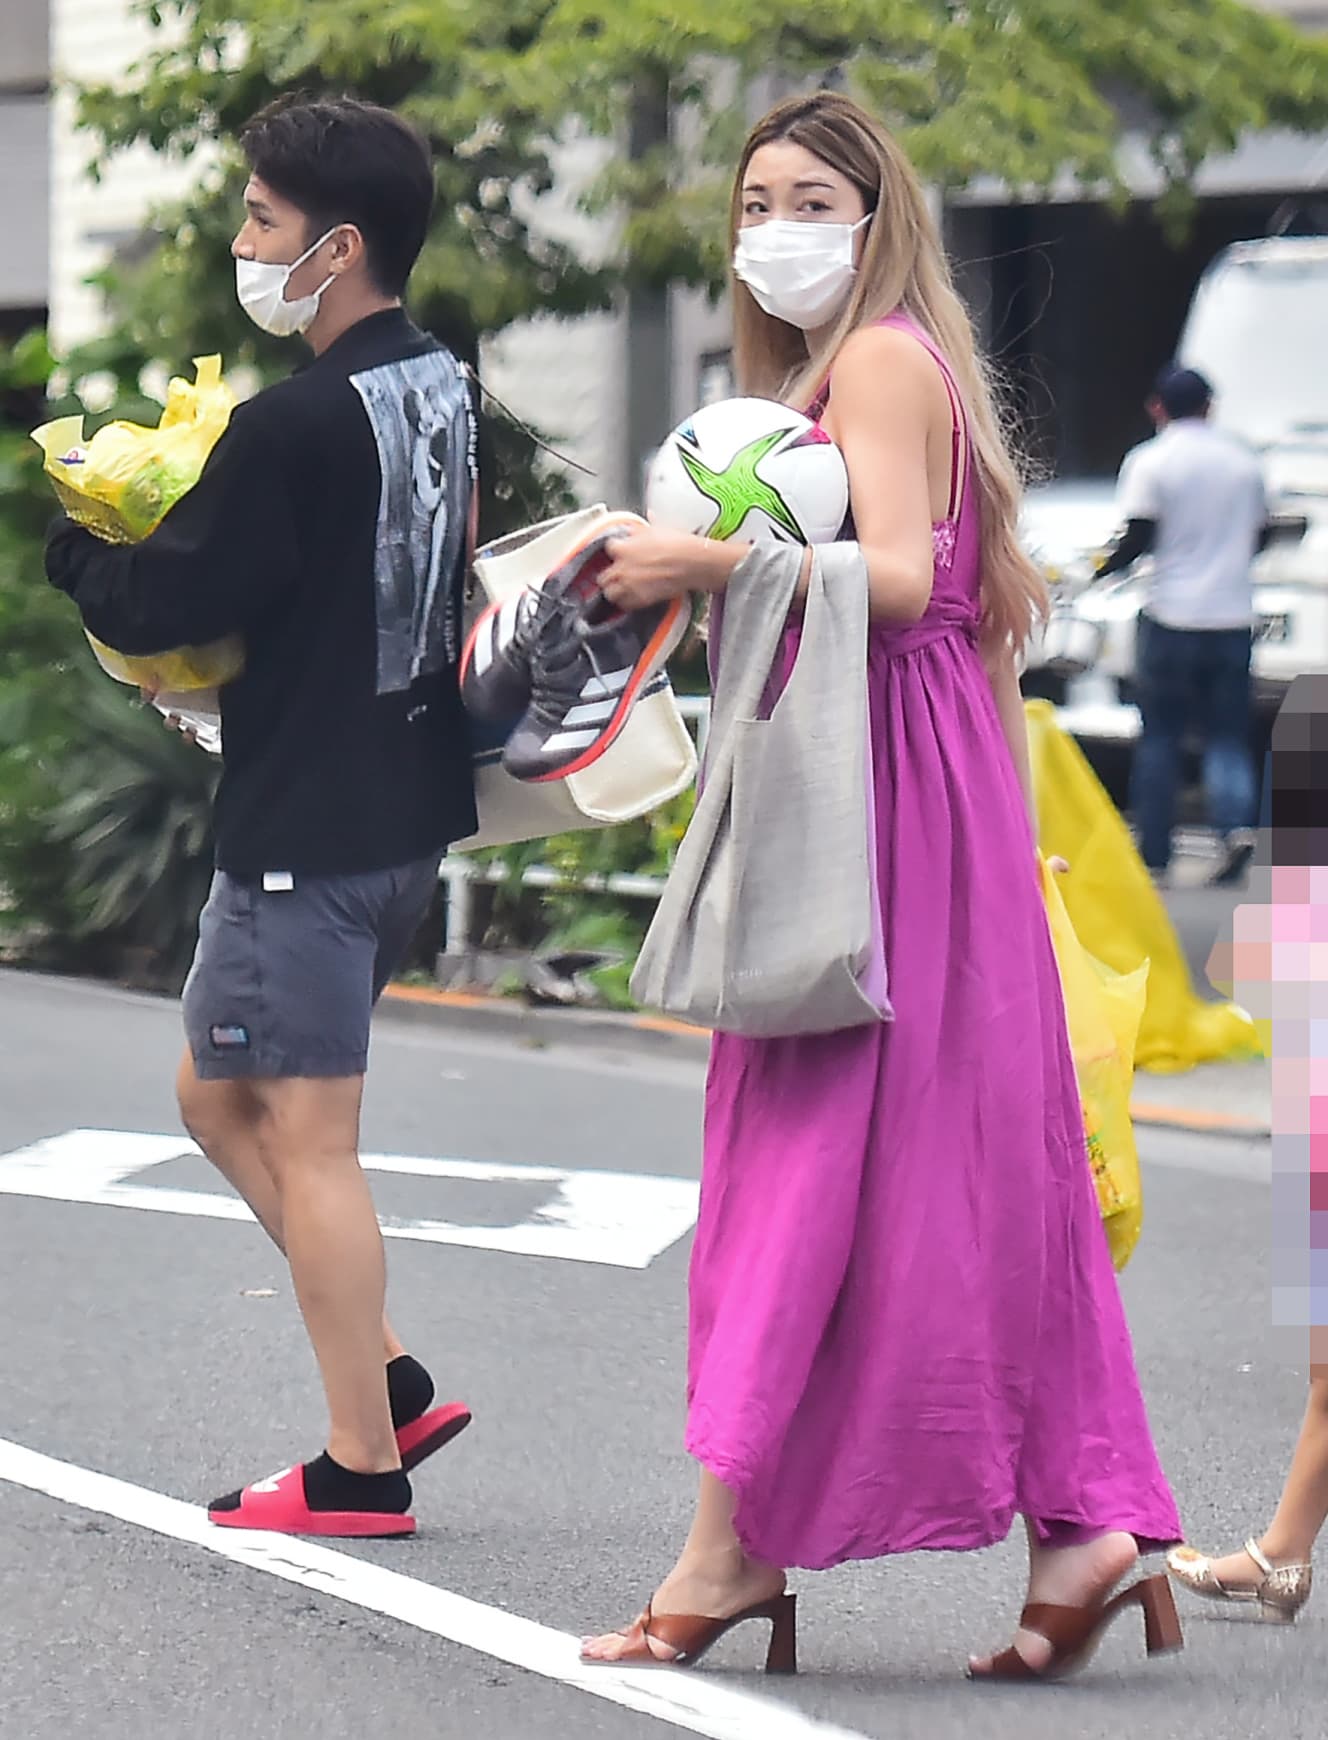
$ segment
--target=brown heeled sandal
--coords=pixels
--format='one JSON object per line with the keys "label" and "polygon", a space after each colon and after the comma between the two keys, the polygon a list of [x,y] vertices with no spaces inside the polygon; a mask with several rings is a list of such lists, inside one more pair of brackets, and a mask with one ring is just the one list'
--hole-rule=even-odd
{"label": "brown heeled sandal", "polygon": [[[719,1619],[694,1615],[654,1614],[649,1603],[641,1615],[621,1634],[629,1640],[629,1647],[616,1661],[599,1663],[583,1656],[588,1665],[644,1665],[686,1667],[694,1666],[708,1650],[727,1633],[747,1621],[763,1619],[771,1621],[771,1635],[765,1665],[766,1674],[796,1674],[796,1596],[787,1592],[749,1607],[729,1618]],[[676,1653],[670,1656],[657,1655],[651,1648],[651,1639]]]}
{"label": "brown heeled sandal", "polygon": [[1029,1681],[1062,1679],[1084,1667],[1091,1659],[1109,1625],[1128,1607],[1136,1605],[1143,1610],[1146,1652],[1149,1657],[1184,1649],[1182,1629],[1167,1576],[1147,1577],[1100,1604],[1086,1607],[1067,1607],[1034,1602],[1025,1607],[1020,1618],[1020,1628],[1037,1634],[1052,1645],[1052,1655],[1044,1668],[1032,1668],[1013,1645],[994,1658],[989,1668],[981,1672],[968,1671],[971,1680]]}

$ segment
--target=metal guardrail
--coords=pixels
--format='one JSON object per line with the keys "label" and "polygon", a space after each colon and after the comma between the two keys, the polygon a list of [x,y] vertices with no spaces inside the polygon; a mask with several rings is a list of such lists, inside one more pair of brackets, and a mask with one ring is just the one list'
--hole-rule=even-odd
{"label": "metal guardrail", "polygon": [[[448,892],[443,923],[442,952],[453,957],[467,953],[471,909],[471,890],[477,882],[504,882],[511,876],[507,866],[498,863],[478,864],[460,854],[445,858],[439,872]],[[592,874],[575,880],[549,867],[537,864],[527,868],[520,878],[523,886],[537,888],[577,888],[589,893],[606,893],[633,899],[658,900],[665,884],[662,877],[632,873]],[[709,724],[710,702],[708,695],[675,696],[679,711],[695,736],[699,757],[704,755]],[[1196,856],[1214,856],[1215,848],[1211,835],[1200,833],[1177,833],[1177,851]],[[1091,672],[1087,678],[1076,679],[1085,703],[1100,698]],[[1071,732],[1077,717],[1074,706],[1058,709],[1058,717]],[[1120,736],[1124,741],[1134,736],[1133,730],[1102,731],[1102,723],[1094,714],[1098,736]],[[1133,709],[1118,707],[1120,715],[1135,714]]]}
{"label": "metal guardrail", "polygon": [[[442,952],[454,957],[467,952],[473,885],[478,882],[502,883],[511,877],[508,867],[500,863],[477,864],[463,854],[446,856],[439,871],[446,890]],[[578,888],[589,893],[604,893],[657,901],[665,885],[662,877],[628,873],[594,874],[574,880],[549,867],[535,864],[521,873],[521,886],[537,888]],[[710,711],[709,696],[675,696],[679,711],[695,736],[699,756],[704,756]]]}

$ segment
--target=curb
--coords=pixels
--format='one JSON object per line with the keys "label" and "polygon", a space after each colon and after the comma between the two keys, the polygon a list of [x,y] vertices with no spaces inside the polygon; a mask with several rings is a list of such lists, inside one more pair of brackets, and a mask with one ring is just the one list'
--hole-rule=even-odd
{"label": "curb", "polygon": [[664,1017],[595,1010],[526,1005],[514,999],[393,984],[384,991],[379,1008],[389,1018],[448,1027],[486,1038],[509,1038],[536,1049],[567,1043],[658,1054],[663,1052],[704,1062],[710,1038],[710,1031]]}
{"label": "curb", "polygon": [[1220,1136],[1247,1141],[1266,1141],[1271,1139],[1271,1126],[1264,1121],[1235,1114],[1212,1112],[1136,1101],[1131,1104],[1131,1118],[1138,1125],[1183,1131],[1188,1133]]}
{"label": "curb", "polygon": [[[380,1008],[392,1018],[450,1027],[486,1037],[510,1038],[536,1049],[569,1042],[637,1052],[666,1053],[702,1061],[710,1039],[710,1031],[665,1017],[591,1010],[530,1007],[512,999],[394,984],[385,989]],[[1196,1109],[1141,1099],[1133,1102],[1131,1112],[1136,1125],[1251,1141],[1268,1141],[1272,1133],[1266,1121],[1237,1114]]]}

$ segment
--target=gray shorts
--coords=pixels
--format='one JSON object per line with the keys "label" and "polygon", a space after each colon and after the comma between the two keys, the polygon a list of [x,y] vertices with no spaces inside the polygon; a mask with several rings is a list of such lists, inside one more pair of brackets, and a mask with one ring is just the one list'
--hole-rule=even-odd
{"label": "gray shorts", "polygon": [[440,854],[403,867],[348,876],[237,878],[218,870],[200,920],[198,946],[183,994],[184,1024],[196,1071],[201,1080],[356,1076],[366,1072],[372,1007],[411,943],[436,885]]}

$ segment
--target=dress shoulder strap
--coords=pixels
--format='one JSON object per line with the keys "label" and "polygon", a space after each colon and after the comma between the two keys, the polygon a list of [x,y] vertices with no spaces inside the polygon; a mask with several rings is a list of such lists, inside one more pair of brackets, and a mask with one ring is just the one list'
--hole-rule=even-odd
{"label": "dress shoulder strap", "polygon": [[949,496],[946,519],[952,521],[957,517],[967,470],[967,461],[970,442],[967,421],[958,387],[949,363],[932,337],[918,321],[902,310],[897,310],[879,323],[893,325],[910,333],[931,355],[941,375],[950,404],[952,425],[952,457]]}
{"label": "dress shoulder strap", "polygon": [[[952,448],[949,496],[946,521],[957,518],[966,477],[969,440],[967,421],[958,387],[949,364],[933,339],[914,318],[901,310],[895,310],[876,324],[892,325],[908,332],[931,354],[940,372],[950,402],[952,425]],[[831,379],[828,373],[805,410],[807,416],[818,421],[824,414],[829,402]]]}

